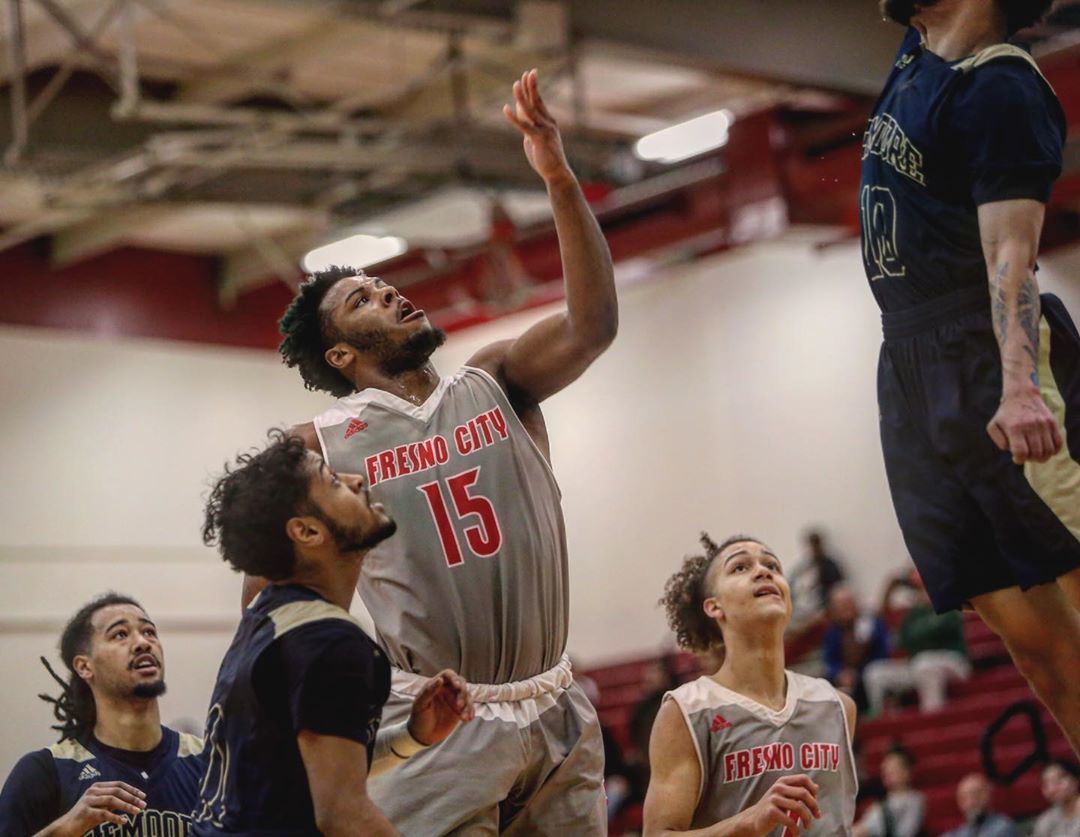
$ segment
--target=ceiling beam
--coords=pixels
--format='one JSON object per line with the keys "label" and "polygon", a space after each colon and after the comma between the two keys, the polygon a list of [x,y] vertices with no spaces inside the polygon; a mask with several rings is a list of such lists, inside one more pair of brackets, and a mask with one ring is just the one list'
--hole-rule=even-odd
{"label": "ceiling beam", "polygon": [[621,0],[614,15],[609,4],[586,0],[570,0],[571,30],[580,41],[630,47],[662,55],[672,60],[722,71],[795,84],[865,95],[878,93],[902,36],[901,27],[882,22],[874,0],[834,0],[826,3],[789,0]]}
{"label": "ceiling beam", "polygon": [[64,267],[109,251],[123,245],[135,234],[177,211],[176,207],[162,206],[149,207],[137,206],[126,209],[118,209],[101,213],[92,219],[57,232],[52,239],[50,251],[51,262],[54,267]]}

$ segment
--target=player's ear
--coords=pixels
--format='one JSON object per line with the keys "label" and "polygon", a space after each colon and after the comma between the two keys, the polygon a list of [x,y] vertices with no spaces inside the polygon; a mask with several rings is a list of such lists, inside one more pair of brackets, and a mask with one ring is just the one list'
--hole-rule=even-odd
{"label": "player's ear", "polygon": [[72,661],[72,668],[76,675],[85,682],[89,683],[93,678],[93,670],[88,656],[84,655],[76,655]]}
{"label": "player's ear", "polygon": [[289,538],[298,546],[311,547],[319,546],[324,542],[326,533],[325,526],[316,518],[308,516],[297,516],[289,519],[286,523],[286,532]]}
{"label": "player's ear", "polygon": [[707,597],[703,603],[703,610],[710,618],[715,620],[723,618],[724,614],[723,610],[718,601],[715,597]]}
{"label": "player's ear", "polygon": [[355,350],[345,342],[339,342],[324,352],[324,357],[328,365],[339,371],[346,369],[351,363],[355,355]]}

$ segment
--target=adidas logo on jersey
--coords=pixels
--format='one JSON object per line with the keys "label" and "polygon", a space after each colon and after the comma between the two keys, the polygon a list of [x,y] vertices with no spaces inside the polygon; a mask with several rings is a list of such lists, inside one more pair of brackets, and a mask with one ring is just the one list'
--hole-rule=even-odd
{"label": "adidas logo on jersey", "polygon": [[87,781],[95,778],[100,777],[101,773],[91,764],[87,764],[78,776],[78,781]]}
{"label": "adidas logo on jersey", "polygon": [[368,424],[360,419],[352,419],[346,429],[344,436],[346,440],[357,433],[367,428]]}
{"label": "adidas logo on jersey", "polygon": [[711,731],[714,733],[732,726],[732,724],[728,721],[719,713],[716,714],[711,725]]}

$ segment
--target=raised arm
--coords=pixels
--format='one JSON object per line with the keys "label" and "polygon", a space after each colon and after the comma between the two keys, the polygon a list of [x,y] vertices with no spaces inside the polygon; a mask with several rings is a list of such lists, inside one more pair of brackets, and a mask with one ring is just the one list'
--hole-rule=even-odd
{"label": "raised arm", "polygon": [[1062,437],[1054,417],[1041,397],[1039,381],[1040,300],[1035,265],[1045,208],[1041,202],[1030,199],[1015,199],[982,204],[978,209],[980,233],[989,276],[994,331],[1000,348],[1003,380],[1000,406],[988,425],[987,431],[999,448],[1011,452],[1014,462],[1045,461],[1062,449]]}
{"label": "raised arm", "polygon": [[514,341],[488,346],[469,362],[493,373],[511,391],[537,403],[572,383],[611,344],[617,332],[618,314],[612,262],[605,239],[565,158],[559,128],[538,93],[536,70],[525,73],[513,86],[515,108],[504,107],[505,117],[523,133],[525,154],[531,166],[543,178],[551,202],[563,266],[567,309],[540,321]]}
{"label": "raised arm", "polygon": [[726,820],[698,829],[691,827],[701,785],[701,769],[689,729],[674,700],[666,700],[658,713],[650,738],[651,777],[644,808],[644,837],[667,837],[678,834],[695,835],[699,837],[755,837],[769,833],[778,826],[784,826],[792,837],[798,837],[800,831],[793,818],[797,818],[807,827],[820,814],[816,801],[816,785],[804,774],[780,777],[760,801]]}
{"label": "raised arm", "polygon": [[318,734],[305,730],[298,734],[297,739],[309,784],[316,822],[320,832],[329,837],[340,835],[372,835],[379,837],[398,834],[390,822],[369,797],[366,788],[368,770],[367,749],[361,743],[338,737]]}

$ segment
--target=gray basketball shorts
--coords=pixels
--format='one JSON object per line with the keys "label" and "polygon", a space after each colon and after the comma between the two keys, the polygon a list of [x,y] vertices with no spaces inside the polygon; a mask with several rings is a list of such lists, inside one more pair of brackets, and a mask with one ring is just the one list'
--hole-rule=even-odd
{"label": "gray basketball shorts", "polygon": [[[420,752],[399,767],[368,781],[369,796],[406,837],[434,837],[438,835],[605,835],[607,827],[603,779],[604,758],[601,734],[596,712],[581,688],[570,680],[568,664],[562,682],[542,681],[557,669],[521,683],[473,687],[477,718],[459,727],[445,742]],[[414,676],[395,671],[394,683],[381,720],[385,726],[407,720],[413,700],[401,683]],[[518,687],[534,695],[517,700],[488,700],[491,688]]]}

